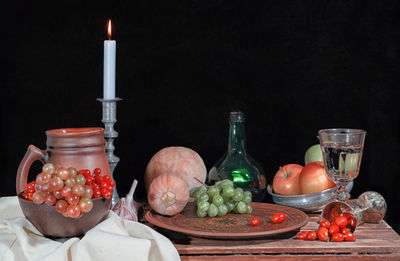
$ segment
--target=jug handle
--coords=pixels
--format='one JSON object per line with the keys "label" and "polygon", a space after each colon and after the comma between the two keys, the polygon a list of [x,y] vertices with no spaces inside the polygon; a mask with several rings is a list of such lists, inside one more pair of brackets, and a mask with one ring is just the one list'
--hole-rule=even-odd
{"label": "jug handle", "polygon": [[33,162],[38,160],[42,162],[44,164],[47,160],[48,156],[46,152],[41,150],[33,145],[29,145],[29,146],[18,168],[16,179],[16,187],[17,195],[18,195],[23,191],[24,191],[27,185],[27,180],[29,171],[31,166]]}

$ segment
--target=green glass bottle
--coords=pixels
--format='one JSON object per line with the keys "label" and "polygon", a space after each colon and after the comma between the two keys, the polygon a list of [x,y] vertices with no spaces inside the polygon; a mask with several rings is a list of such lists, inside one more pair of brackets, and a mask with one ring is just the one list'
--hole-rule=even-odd
{"label": "green glass bottle", "polygon": [[246,153],[245,138],[245,126],[244,128],[245,117],[243,113],[239,111],[234,111],[230,113],[230,122],[229,137],[228,150],[214,165],[208,173],[207,182],[211,185],[220,180],[229,179],[233,181],[236,187],[240,187],[244,190],[252,192],[253,196],[253,201],[257,201],[259,202],[263,201],[267,187],[265,175],[262,168],[251,156]]}

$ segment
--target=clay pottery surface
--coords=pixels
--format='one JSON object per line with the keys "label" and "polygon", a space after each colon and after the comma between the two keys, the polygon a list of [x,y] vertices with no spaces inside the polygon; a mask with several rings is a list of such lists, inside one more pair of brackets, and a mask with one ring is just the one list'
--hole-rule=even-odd
{"label": "clay pottery surface", "polygon": [[[152,210],[148,211],[145,216],[146,220],[155,226],[193,236],[199,237],[223,239],[251,239],[268,237],[296,230],[305,225],[309,219],[305,213],[297,209],[285,206],[273,204],[254,202],[250,203],[254,211],[250,214],[239,214],[229,213],[222,217],[209,217],[201,218],[197,217],[197,208],[194,202],[189,202],[182,212],[174,216],[167,216],[161,215]],[[284,222],[277,224],[272,223],[270,219],[276,212],[283,212],[287,214],[287,218]],[[260,221],[259,226],[251,226],[250,220],[256,216]]]}
{"label": "clay pottery surface", "polygon": [[17,194],[23,191],[26,187],[29,170],[33,162],[37,160],[43,163],[52,163],[66,168],[73,167],[78,170],[83,169],[88,169],[92,171],[96,168],[100,168],[102,171],[102,175],[110,175],[110,169],[105,152],[104,128],[67,128],[63,129],[55,129],[46,131],[47,140],[46,144],[47,146],[46,150],[41,150],[31,144],[19,166],[17,174],[16,186]]}
{"label": "clay pottery surface", "polygon": [[20,193],[18,196],[20,206],[26,218],[45,236],[59,238],[64,238],[84,235],[89,230],[106,218],[111,205],[111,198],[107,199],[101,198],[93,199],[93,208],[87,213],[85,213],[79,218],[74,219],[64,216],[56,211],[55,206],[49,206],[45,204],[38,205],[29,200],[22,198]]}
{"label": "clay pottery surface", "polygon": [[73,167],[78,170],[83,169],[88,169],[92,171],[96,168],[102,169],[102,175],[110,175],[110,170],[105,151],[104,129],[100,128],[66,128],[46,131],[47,140],[46,144],[47,146],[46,150],[41,150],[33,145],[29,146],[27,151],[18,168],[16,180],[16,190],[21,208],[26,218],[43,234],[47,236],[58,237],[68,237],[81,235],[97,224],[106,217],[111,206],[111,199],[93,199],[94,204],[92,210],[81,217],[77,219],[68,218],[57,212],[54,206],[40,205],[35,204],[31,201],[23,199],[20,195],[26,189],[29,171],[31,166],[34,161],[40,161],[44,164],[49,162],[66,168]]}

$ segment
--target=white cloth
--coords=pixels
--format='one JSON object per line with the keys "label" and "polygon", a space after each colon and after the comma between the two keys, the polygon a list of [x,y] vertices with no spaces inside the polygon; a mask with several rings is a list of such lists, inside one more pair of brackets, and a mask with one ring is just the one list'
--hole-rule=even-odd
{"label": "white cloth", "polygon": [[179,254],[169,239],[143,224],[122,219],[111,210],[107,218],[89,231],[80,239],[76,237],[69,239],[62,243],[45,237],[24,217],[19,205],[17,197],[4,197],[0,199],[0,260],[32,261],[36,260],[47,261],[76,261],[81,260],[88,261],[92,260],[97,261],[141,260],[158,261],[169,261],[180,260]]}

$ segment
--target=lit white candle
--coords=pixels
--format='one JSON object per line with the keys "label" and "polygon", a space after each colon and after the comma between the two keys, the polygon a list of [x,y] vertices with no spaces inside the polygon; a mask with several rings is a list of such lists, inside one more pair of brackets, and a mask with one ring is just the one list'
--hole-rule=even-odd
{"label": "lit white candle", "polygon": [[108,36],[109,40],[104,40],[104,55],[103,88],[103,99],[107,100],[111,99],[115,99],[115,74],[116,62],[115,64],[116,58],[116,41],[111,39],[111,20],[109,20],[108,25]]}

